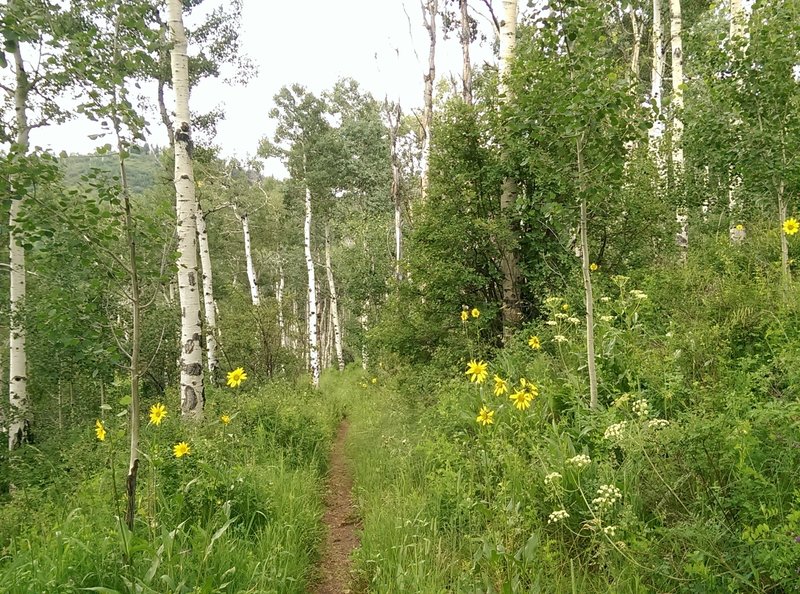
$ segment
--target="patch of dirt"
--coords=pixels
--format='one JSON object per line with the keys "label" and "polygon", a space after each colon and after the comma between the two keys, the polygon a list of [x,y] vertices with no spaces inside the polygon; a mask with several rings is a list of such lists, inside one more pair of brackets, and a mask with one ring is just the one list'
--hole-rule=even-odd
{"label": "patch of dirt", "polygon": [[360,526],[356,508],[352,498],[353,481],[347,464],[344,450],[349,424],[346,419],[340,425],[332,448],[325,504],[324,522],[326,526],[326,536],[320,568],[320,581],[313,590],[313,594],[347,594],[351,592],[350,586],[351,578],[350,573],[351,567],[350,554],[359,544],[357,530]]}

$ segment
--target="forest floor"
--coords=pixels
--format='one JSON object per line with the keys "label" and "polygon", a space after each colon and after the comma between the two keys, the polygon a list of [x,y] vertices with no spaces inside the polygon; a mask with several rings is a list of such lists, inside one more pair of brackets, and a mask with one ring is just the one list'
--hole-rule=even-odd
{"label": "forest floor", "polygon": [[357,512],[352,496],[353,480],[345,453],[345,447],[349,426],[347,418],[341,423],[332,447],[325,505],[324,522],[326,529],[326,534],[320,567],[320,581],[314,590],[314,594],[345,594],[350,592],[351,554],[359,545],[357,531],[359,524]]}

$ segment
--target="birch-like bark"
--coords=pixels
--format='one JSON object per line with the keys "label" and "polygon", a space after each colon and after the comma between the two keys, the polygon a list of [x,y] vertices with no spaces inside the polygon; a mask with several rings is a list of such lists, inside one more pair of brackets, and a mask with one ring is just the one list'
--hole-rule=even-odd
{"label": "birch-like bark", "polygon": [[[507,343],[522,320],[519,283],[520,275],[517,255],[512,246],[501,245],[500,266],[503,277],[502,287],[503,299],[502,309],[503,325],[503,341]],[[504,17],[500,24],[500,56],[499,71],[500,79],[499,88],[501,100],[509,101],[509,91],[505,81],[508,73],[516,42],[517,0],[503,0]],[[516,181],[509,176],[503,179],[500,203],[501,212],[504,216],[507,224],[511,225],[511,214],[514,210],[518,190]]]}
{"label": "birch-like bark", "polygon": [[462,69],[463,91],[462,96],[465,103],[472,104],[472,69],[470,55],[470,46],[472,35],[472,29],[470,25],[468,6],[468,0],[459,0],[460,14],[460,24],[461,28],[460,35],[460,40],[462,51]]}
{"label": "birch-like bark", "polygon": [[251,245],[251,236],[249,226],[249,218],[246,212],[240,215],[237,208],[234,205],[234,214],[240,221],[242,228],[244,239],[244,245],[247,275],[249,284],[252,304],[257,308],[260,304],[260,297],[252,254]]}
{"label": "birch-like bark", "polygon": [[285,285],[285,277],[281,259],[278,260],[278,269],[279,277],[275,284],[275,291],[278,310],[278,321],[280,336],[280,344],[282,348],[286,348],[288,345],[287,335],[283,307],[283,297]]}
{"label": "birch-like bark", "polygon": [[368,329],[368,316],[369,300],[366,300],[363,307],[363,311],[359,319],[362,332],[362,345],[361,349],[362,361],[362,369],[367,370],[369,365],[369,355],[366,337]]}
{"label": "birch-like bark", "polygon": [[387,102],[387,114],[391,156],[391,168],[392,172],[391,195],[394,206],[395,258],[395,277],[398,282],[402,280],[402,219],[400,187],[400,162],[397,145],[398,141],[398,133],[401,117],[401,107],[398,103],[390,107]]}
{"label": "birch-like bark", "polygon": [[[671,26],[670,31],[672,55],[672,95],[671,100],[672,122],[672,149],[673,183],[675,188],[682,193],[683,181],[684,159],[682,143],[683,130],[684,126],[680,115],[684,105],[683,98],[683,83],[682,18],[680,0],[670,0]],[[679,230],[676,236],[676,241],[681,251],[681,257],[684,262],[687,257],[689,244],[688,227],[688,214],[684,205],[677,207],[676,216]]]}
{"label": "birch-like bark", "polygon": [[[14,187],[20,194],[17,198],[11,200],[9,215],[10,310],[9,337],[9,404],[8,444],[10,451],[31,440],[30,407],[27,392],[27,370],[26,329],[22,313],[22,305],[26,295],[26,273],[25,250],[20,241],[20,232],[18,226],[23,204],[21,188]],[[14,51],[15,77],[15,90],[14,94],[16,135],[16,150],[21,154],[27,153],[29,145],[29,136],[30,128],[27,115],[30,85],[18,43]]]}
{"label": "birch-like bark", "polygon": [[631,67],[632,80],[637,81],[639,77],[641,46],[641,41],[643,29],[642,25],[639,21],[635,8],[631,8],[630,12],[631,18],[633,42],[632,46]]}
{"label": "birch-like bark", "polygon": [[343,371],[345,366],[343,355],[342,336],[338,310],[338,299],[331,259],[331,254],[328,225],[326,223],[325,228],[325,249],[326,271],[330,294],[330,304],[331,320],[333,328],[333,341],[339,370]]}
{"label": "birch-like bark", "polygon": [[742,0],[730,0],[730,25],[729,34],[731,39],[740,38],[744,36],[745,22],[745,13]]}
{"label": "birch-like bark", "polygon": [[649,132],[649,147],[662,181],[665,174],[660,145],[664,130],[664,126],[661,120],[663,85],[663,78],[665,59],[663,45],[663,28],[661,16],[661,0],[653,0],[653,49],[651,73],[651,102],[654,113],[654,120]]}
{"label": "birch-like bark", "polygon": [[[304,251],[306,263],[308,280],[308,296],[307,300],[308,306],[307,318],[308,338],[308,359],[312,377],[312,384],[314,388],[319,388],[320,368],[317,328],[317,297],[315,271],[311,247],[311,231],[312,215],[311,192],[306,180],[305,195],[304,241]],[[303,160],[304,178],[306,175],[306,157],[304,153]]]}
{"label": "birch-like bark", "polygon": [[198,199],[196,207],[196,214],[197,232],[202,272],[203,288],[203,300],[205,319],[206,345],[206,355],[208,371],[213,382],[219,368],[219,362],[217,354],[217,326],[216,305],[214,300],[212,267],[205,216]]}
{"label": "birch-like bark", "polygon": [[428,69],[424,76],[424,106],[422,122],[423,130],[423,142],[421,164],[421,193],[423,202],[427,198],[429,187],[429,163],[431,143],[431,133],[433,118],[433,90],[435,74],[436,24],[436,17],[438,13],[438,0],[425,0],[421,3],[423,15],[423,21],[429,37]]}
{"label": "birch-like bark", "polygon": [[180,386],[181,409],[183,416],[196,419],[201,417],[204,405],[204,388],[202,346],[202,323],[198,281],[196,211],[195,184],[193,174],[190,115],[189,108],[188,46],[183,21],[181,0],[169,0],[169,25],[173,46],[171,53],[172,76],[176,99],[175,144],[175,163],[174,180],[176,191],[176,201],[178,248],[180,255],[177,262],[181,320]]}

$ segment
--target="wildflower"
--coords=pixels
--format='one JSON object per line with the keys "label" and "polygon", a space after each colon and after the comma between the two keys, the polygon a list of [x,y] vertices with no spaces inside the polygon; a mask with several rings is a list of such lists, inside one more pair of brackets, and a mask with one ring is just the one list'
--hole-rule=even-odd
{"label": "wildflower", "polygon": [[554,317],[558,320],[564,320],[568,318],[569,316],[565,313],[557,312]]}
{"label": "wildflower", "polygon": [[649,404],[647,400],[643,399],[639,399],[634,402],[632,406],[632,410],[638,417],[643,418],[647,417],[649,413]]}
{"label": "wildflower", "polygon": [[478,308],[473,308],[470,313],[473,318],[477,318],[480,316],[480,312]]}
{"label": "wildflower", "polygon": [[555,308],[560,302],[561,304],[561,298],[552,296],[545,299],[545,303],[548,307]]}
{"label": "wildflower", "polygon": [[604,534],[610,537],[614,537],[616,534],[617,527],[612,525],[610,526],[605,526],[603,529]]}
{"label": "wildflower", "polygon": [[619,439],[622,437],[624,429],[626,428],[627,422],[623,420],[622,422],[610,425],[604,432],[604,439]]}
{"label": "wildflower", "polygon": [[742,231],[744,230],[744,226],[741,224],[737,224],[735,227],[736,230],[738,231]]}
{"label": "wildflower", "polygon": [[648,298],[647,294],[642,291],[637,289],[634,289],[629,292],[635,299],[640,300],[645,300]]}
{"label": "wildflower", "polygon": [[239,368],[227,373],[227,386],[234,388],[238,388],[242,382],[248,379],[246,373],[242,367]]}
{"label": "wildflower", "polygon": [[106,436],[106,431],[103,424],[101,420],[97,419],[95,425],[95,430],[96,436],[99,441],[104,441]]}
{"label": "wildflower", "polygon": [[189,444],[185,442],[180,442],[173,447],[173,452],[175,457],[178,458],[191,454],[191,450]]}
{"label": "wildflower", "polygon": [[364,382],[363,381],[360,385],[362,389],[365,389],[369,386]]}
{"label": "wildflower", "polygon": [[800,223],[794,218],[789,218],[784,222],[783,226],[783,230],[786,235],[793,235],[800,231]]}
{"label": "wildflower", "polygon": [[533,396],[529,391],[525,390],[518,390],[509,396],[510,400],[513,402],[515,407],[519,410],[524,410],[530,407]]}
{"label": "wildflower", "polygon": [[545,485],[549,485],[553,483],[553,482],[562,478],[561,474],[557,472],[551,472],[545,476],[544,481]]}
{"label": "wildflower", "polygon": [[160,403],[154,405],[150,407],[149,415],[150,423],[159,426],[160,424],[167,415],[167,411],[165,405]]}
{"label": "wildflower", "polygon": [[565,312],[569,311],[570,307],[569,304],[565,303],[561,306],[562,311]]}
{"label": "wildflower", "polygon": [[547,320],[545,323],[546,325],[551,326],[556,326],[557,324],[558,323],[554,320]]}
{"label": "wildflower", "polygon": [[558,343],[563,343],[568,341],[567,337],[562,335],[555,335],[553,338],[554,341]]}
{"label": "wildflower", "polygon": [[607,303],[611,301],[611,298],[607,296],[604,296],[600,298],[600,301],[604,303]]}
{"label": "wildflower", "polygon": [[567,464],[573,465],[578,468],[583,468],[587,466],[592,462],[589,456],[585,454],[580,454],[566,460]]}
{"label": "wildflower", "polygon": [[664,419],[653,419],[648,421],[647,426],[651,429],[658,429],[663,428],[669,425],[669,421]]}
{"label": "wildflower", "polygon": [[521,387],[529,392],[532,398],[538,396],[539,392],[538,387],[524,378],[520,378],[520,383]]}
{"label": "wildflower", "polygon": [[462,322],[464,322],[468,321],[469,318],[469,314],[466,310],[462,310],[460,316]]}
{"label": "wildflower", "polygon": [[375,377],[374,376],[371,380],[371,382],[373,385],[377,384],[377,378]]}
{"label": "wildflower", "polygon": [[494,418],[495,411],[491,410],[487,406],[482,406],[477,417],[475,421],[483,426],[486,426],[494,423]]}
{"label": "wildflower", "polygon": [[468,363],[468,367],[465,375],[469,376],[470,382],[480,384],[484,382],[488,375],[487,367],[488,367],[487,363],[481,361],[479,362],[473,359]]}
{"label": "wildflower", "polygon": [[570,317],[566,320],[570,323],[574,325],[578,325],[581,324],[581,320],[579,318],[575,317]]}
{"label": "wildflower", "polygon": [[559,521],[564,520],[570,517],[569,513],[563,509],[559,509],[561,510],[556,510],[549,514],[548,519],[548,524],[555,523]]}
{"label": "wildflower", "polygon": [[528,344],[531,349],[536,350],[540,350],[541,348],[541,344],[540,339],[536,336],[531,336],[528,341]]}
{"label": "wildflower", "polygon": [[596,498],[592,500],[592,505],[600,509],[609,508],[622,498],[622,493],[615,485],[601,485],[598,489]]}
{"label": "wildflower", "polygon": [[599,265],[598,264],[593,262],[594,263],[591,263],[589,267],[590,271],[594,272],[598,270],[599,269]]}
{"label": "wildflower", "polygon": [[231,421],[231,417],[225,414],[224,414],[220,416],[220,420],[223,424],[224,425],[228,425]]}
{"label": "wildflower", "polygon": [[508,393],[508,382],[500,377],[499,375],[494,375],[493,379],[494,381],[494,387],[493,392],[495,396],[501,396]]}
{"label": "wildflower", "polygon": [[606,322],[611,322],[614,320],[614,316],[608,315],[604,315],[600,317],[601,321]]}

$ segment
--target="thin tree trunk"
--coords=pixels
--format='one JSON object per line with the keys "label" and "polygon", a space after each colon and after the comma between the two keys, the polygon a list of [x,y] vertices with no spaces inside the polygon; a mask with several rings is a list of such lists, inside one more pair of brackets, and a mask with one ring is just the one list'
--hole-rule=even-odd
{"label": "thin tree trunk", "polygon": [[665,59],[663,45],[663,28],[661,16],[661,0],[653,0],[653,49],[651,73],[651,102],[654,113],[654,120],[649,132],[649,147],[660,175],[663,179],[664,173],[663,159],[660,152],[660,143],[663,136],[664,126],[660,118],[662,110],[663,78]]}
{"label": "thin tree trunk", "polygon": [[217,324],[216,307],[214,299],[212,266],[205,215],[198,200],[196,207],[196,217],[198,240],[202,272],[203,288],[203,298],[205,319],[206,351],[207,365],[211,379],[215,382],[219,366],[219,362],[217,354]]}
{"label": "thin tree trunk", "polygon": [[[673,186],[679,193],[683,193],[683,181],[684,157],[682,144],[683,128],[683,123],[681,119],[681,112],[683,108],[683,83],[682,20],[680,0],[670,0],[671,26],[670,30],[672,54],[672,96],[671,100],[672,122],[672,148]],[[688,213],[685,205],[681,204],[677,209],[676,218],[679,228],[676,240],[681,250],[681,257],[684,262],[687,258],[689,242],[688,229]]]}
{"label": "thin tree trunk", "polygon": [[428,69],[424,76],[424,105],[422,126],[423,130],[423,141],[421,165],[422,170],[421,187],[422,201],[426,200],[429,188],[429,163],[431,143],[431,133],[433,118],[433,89],[435,78],[435,53],[437,36],[436,31],[436,18],[438,11],[438,0],[425,0],[421,3],[423,15],[423,21],[429,37]]}
{"label": "thin tree trunk", "polygon": [[237,209],[234,205],[234,214],[239,219],[242,226],[247,274],[250,290],[252,304],[257,308],[260,304],[260,296],[258,288],[257,279],[252,256],[251,241],[251,236],[249,226],[249,218],[246,212],[240,216]]}
{"label": "thin tree trunk", "polygon": [[363,311],[359,319],[362,331],[362,369],[367,370],[369,365],[369,356],[366,336],[368,329],[368,316],[369,300],[364,302]]}
{"label": "thin tree trunk", "polygon": [[325,230],[325,248],[326,268],[327,278],[329,286],[330,296],[331,321],[333,326],[333,337],[336,356],[339,370],[343,371],[345,366],[343,355],[342,334],[339,320],[337,292],[333,272],[331,258],[331,254],[328,225],[326,223]]}
{"label": "thin tree trunk", "polygon": [[[312,377],[312,384],[314,388],[319,388],[320,368],[317,329],[317,297],[315,271],[311,247],[311,232],[312,214],[311,193],[306,176],[305,199],[304,240],[304,249],[308,279],[308,313],[307,317],[308,331],[308,346],[309,364]],[[304,178],[306,174],[306,157],[304,153],[303,158]]]}
{"label": "thin tree trunk", "polygon": [[630,13],[631,17],[633,41],[631,63],[631,72],[633,81],[637,81],[639,77],[641,46],[641,41],[643,29],[636,13],[636,9],[632,7]]}
{"label": "thin tree trunk", "polygon": [[460,24],[461,28],[460,35],[460,40],[462,51],[462,68],[463,90],[462,96],[465,103],[472,104],[472,69],[470,57],[470,45],[472,38],[472,30],[470,23],[468,8],[468,0],[459,0],[460,14]]}
{"label": "thin tree trunk", "polygon": [[189,98],[188,49],[182,15],[182,0],[169,0],[169,27],[174,44],[171,53],[172,76],[176,99],[175,148],[175,165],[174,180],[176,191],[176,205],[179,260],[177,260],[181,311],[180,395],[182,416],[197,419],[201,417],[204,405],[204,388],[202,346],[202,323],[198,282],[196,208],[195,186],[193,173]]}
{"label": "thin tree trunk", "polygon": [[398,282],[402,280],[402,269],[401,265],[402,257],[402,207],[400,191],[400,162],[397,147],[397,139],[401,116],[401,108],[399,103],[389,106],[387,101],[386,107],[390,144],[392,177],[391,190],[391,196],[394,206],[395,256],[395,277]]}
{"label": "thin tree trunk", "polygon": [[[26,295],[26,273],[25,250],[20,241],[20,232],[17,227],[20,219],[23,203],[23,189],[14,185],[14,191],[20,195],[11,200],[9,218],[10,305],[9,340],[9,400],[10,404],[8,432],[8,443],[10,451],[31,441],[30,407],[27,392],[27,371],[26,328],[21,308]],[[20,155],[26,154],[29,146],[29,125],[27,115],[30,85],[21,54],[20,46],[16,43],[14,51],[15,75],[15,123],[17,128],[16,149]]]}
{"label": "thin tree trunk", "polygon": [[742,0],[730,0],[730,28],[729,33],[731,40],[742,37],[744,36],[745,22],[745,13]]}
{"label": "thin tree trunk", "polygon": [[[503,277],[502,285],[503,301],[502,307],[503,329],[503,340],[506,344],[522,321],[520,298],[520,274],[516,251],[513,245],[501,245],[500,266]],[[516,0],[503,0],[504,17],[501,22],[500,37],[500,84],[499,89],[502,100],[509,101],[509,91],[505,82],[516,43],[516,24],[518,8]],[[513,232],[514,224],[511,219],[518,191],[516,180],[505,176],[502,185],[500,208],[507,224]]]}
{"label": "thin tree trunk", "polygon": [[283,296],[285,285],[285,277],[282,263],[279,258],[278,265],[279,278],[275,285],[276,300],[278,309],[278,321],[280,336],[280,344],[282,348],[286,348],[288,344],[286,325],[284,317],[283,304]]}

